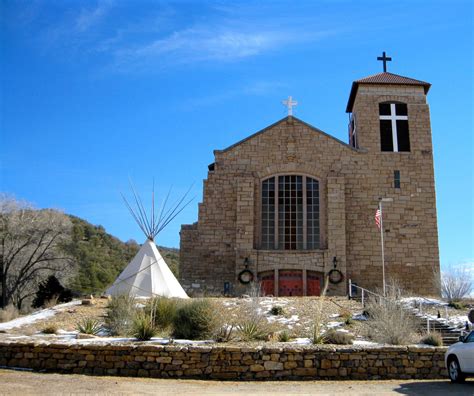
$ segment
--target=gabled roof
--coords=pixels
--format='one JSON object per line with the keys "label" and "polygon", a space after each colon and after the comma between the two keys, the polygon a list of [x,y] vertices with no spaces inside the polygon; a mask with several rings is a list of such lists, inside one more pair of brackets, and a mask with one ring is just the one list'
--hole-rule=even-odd
{"label": "gabled roof", "polygon": [[425,94],[427,94],[432,84],[426,82],[410,78],[387,72],[377,74],[361,79],[357,80],[353,82],[346,110],[348,113],[352,111],[352,109],[357,92],[359,84],[377,84],[384,85],[382,84],[401,85],[412,85],[423,86]]}
{"label": "gabled roof", "polygon": [[332,136],[309,124],[293,116],[287,116],[282,119],[255,133],[249,136],[244,139],[233,144],[224,149],[220,150],[214,150],[217,152],[224,152],[228,151],[241,144],[263,133],[277,125],[289,119],[292,119],[308,127],[314,131],[332,139],[333,140],[355,151],[359,151],[358,150],[346,143]]}

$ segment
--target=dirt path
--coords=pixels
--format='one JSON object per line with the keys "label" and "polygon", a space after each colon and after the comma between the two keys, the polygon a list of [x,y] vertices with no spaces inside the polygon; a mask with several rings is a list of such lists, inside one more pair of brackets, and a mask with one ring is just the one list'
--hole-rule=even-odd
{"label": "dirt path", "polygon": [[441,395],[474,395],[474,381],[471,380],[462,385],[452,384],[444,380],[430,381],[312,381],[288,382],[235,382],[184,380],[170,380],[141,378],[99,377],[76,375],[46,374],[23,371],[0,370],[0,395],[96,395],[114,394],[127,395],[189,395],[230,395],[234,394],[251,395],[334,395],[338,394],[355,395],[383,395],[387,394],[426,395],[434,396]]}

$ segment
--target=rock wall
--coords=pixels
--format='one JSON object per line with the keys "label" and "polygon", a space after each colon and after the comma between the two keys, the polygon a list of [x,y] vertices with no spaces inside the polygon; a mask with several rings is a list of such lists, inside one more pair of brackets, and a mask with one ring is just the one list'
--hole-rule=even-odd
{"label": "rock wall", "polygon": [[130,345],[70,345],[60,344],[0,342],[0,366],[28,368],[53,372],[104,375],[132,376],[165,378],[226,379],[259,380],[344,379],[368,380],[373,379],[427,379],[446,378],[446,370],[444,364],[445,347],[381,347],[366,349],[349,346],[332,347],[326,346],[302,346],[286,345],[282,347],[192,346]]}

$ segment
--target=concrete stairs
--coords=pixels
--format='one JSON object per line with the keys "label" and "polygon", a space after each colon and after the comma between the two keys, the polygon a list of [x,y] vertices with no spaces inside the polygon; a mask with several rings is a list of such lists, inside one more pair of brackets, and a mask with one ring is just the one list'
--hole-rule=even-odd
{"label": "concrete stairs", "polygon": [[428,327],[428,322],[427,318],[419,314],[418,309],[412,308],[407,308],[412,314],[414,316],[418,326],[419,330],[424,333],[431,332],[436,332],[440,334],[443,340],[443,346],[449,346],[459,341],[459,338],[463,333],[462,329],[452,327],[444,322],[437,319],[429,318],[429,330]]}

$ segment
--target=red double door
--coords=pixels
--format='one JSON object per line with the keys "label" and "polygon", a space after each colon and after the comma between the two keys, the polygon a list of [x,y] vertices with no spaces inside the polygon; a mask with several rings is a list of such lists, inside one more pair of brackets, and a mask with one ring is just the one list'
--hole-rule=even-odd
{"label": "red double door", "polygon": [[304,296],[303,283],[303,272],[300,270],[279,270],[279,296]]}
{"label": "red double door", "polygon": [[[299,270],[279,270],[278,292],[278,296],[304,296],[303,277],[303,271]],[[322,275],[313,271],[307,271],[307,289],[306,296],[319,296],[321,291],[321,283]],[[274,295],[275,291],[275,280],[274,271],[267,271],[259,274],[259,281],[261,286],[261,290],[264,295]]]}

